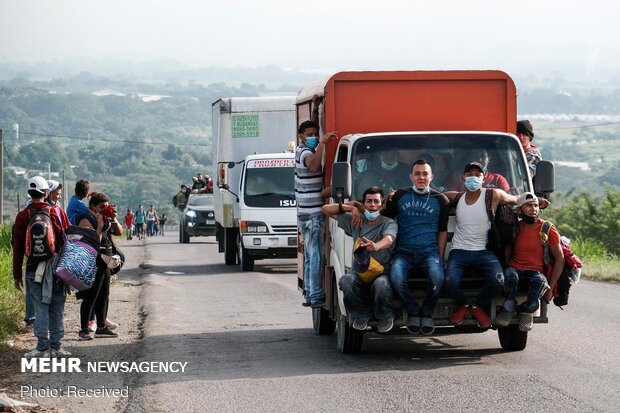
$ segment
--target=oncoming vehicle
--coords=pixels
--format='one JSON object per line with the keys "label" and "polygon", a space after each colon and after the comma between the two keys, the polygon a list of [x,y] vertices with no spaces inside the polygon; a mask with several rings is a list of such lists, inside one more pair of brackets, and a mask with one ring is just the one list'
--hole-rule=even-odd
{"label": "oncoming vehicle", "polygon": [[190,243],[190,237],[203,236],[212,236],[216,234],[216,228],[214,212],[213,194],[190,194],[188,200],[180,218],[179,233],[179,243]]}

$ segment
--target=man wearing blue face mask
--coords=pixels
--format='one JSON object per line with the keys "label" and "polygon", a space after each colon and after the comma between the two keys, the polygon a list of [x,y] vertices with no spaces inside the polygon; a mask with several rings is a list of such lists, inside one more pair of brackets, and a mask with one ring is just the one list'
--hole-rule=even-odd
{"label": "man wearing blue face mask", "polygon": [[304,253],[304,294],[306,299],[304,306],[320,307],[324,304],[325,296],[321,278],[322,274],[324,241],[324,216],[321,211],[323,204],[323,179],[322,160],[325,144],[338,138],[336,132],[331,132],[319,138],[319,125],[314,121],[304,121],[298,128],[299,145],[295,153],[295,192],[298,209],[298,226],[303,239]]}
{"label": "man wearing blue face mask", "polygon": [[[440,294],[444,282],[443,257],[447,241],[447,227],[449,215],[449,201],[444,195],[430,187],[433,177],[432,168],[426,160],[421,159],[414,162],[410,175],[412,187],[400,189],[389,198],[383,215],[396,219],[398,226],[398,234],[395,251],[390,273],[390,281],[394,292],[400,300],[408,316],[407,329],[410,333],[430,335],[435,329],[432,314]],[[417,268],[424,272],[428,286],[423,304],[420,309],[409,291],[408,280],[411,272]]]}
{"label": "man wearing blue face mask", "polygon": [[339,286],[343,293],[343,299],[347,313],[352,323],[353,328],[362,331],[366,330],[369,320],[373,318],[378,320],[377,328],[379,333],[389,332],[393,327],[394,316],[392,307],[393,295],[388,276],[393,247],[398,231],[397,224],[391,219],[380,215],[384,193],[379,187],[370,187],[363,192],[363,204],[358,206],[364,211],[362,216],[357,207],[359,203],[341,205],[337,203],[323,206],[322,210],[325,215],[338,221],[338,225],[344,232],[355,240],[361,239],[360,247],[366,249],[370,254],[383,268],[383,274],[371,281],[366,282],[357,274],[347,273],[342,276],[339,282]]}
{"label": "man wearing blue face mask", "polygon": [[408,176],[410,172],[409,166],[399,163],[399,152],[395,149],[388,149],[380,152],[378,156],[380,164],[368,168],[368,172],[361,177],[357,186],[358,188],[363,189],[373,186],[377,186],[387,193],[404,186],[408,184]]}
{"label": "man wearing blue face mask", "polygon": [[[485,177],[485,168],[480,162],[471,162],[465,166],[463,177],[466,192],[446,192],[445,194],[456,209],[456,225],[451,249],[446,268],[446,287],[448,294],[455,300],[456,308],[450,319],[456,325],[461,325],[469,311],[480,328],[488,328],[492,325],[488,312],[492,299],[501,292],[504,286],[504,275],[501,263],[493,251],[487,248],[491,226],[491,219],[500,204],[516,204],[518,198],[499,189],[482,188]],[[464,273],[472,269],[481,272],[484,276],[484,287],[473,303],[469,306],[461,287],[461,283]]]}

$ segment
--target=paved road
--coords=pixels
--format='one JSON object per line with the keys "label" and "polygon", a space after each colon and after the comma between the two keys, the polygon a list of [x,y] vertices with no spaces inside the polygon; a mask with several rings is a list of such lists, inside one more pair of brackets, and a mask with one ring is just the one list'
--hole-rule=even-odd
{"label": "paved road", "polygon": [[620,286],[583,281],[572,291],[571,304],[563,311],[551,308],[549,325],[536,325],[525,352],[508,353],[500,351],[496,333],[411,339],[408,335],[381,337],[371,334],[366,335],[363,354],[355,356],[337,353],[335,337],[316,336],[312,331],[310,310],[300,306],[301,298],[296,289],[295,261],[259,261],[254,272],[243,273],[236,267],[225,266],[213,238],[194,238],[190,244],[178,245],[178,237],[172,233],[166,237],[146,240],[146,265],[141,301],[145,313],[144,338],[136,348],[135,357],[143,361],[179,361],[188,363],[185,373],[133,375],[128,381],[130,396],[128,404],[122,406],[126,412],[215,411],[473,411],[561,411],[565,412],[620,411],[620,320],[617,303],[620,296]]}

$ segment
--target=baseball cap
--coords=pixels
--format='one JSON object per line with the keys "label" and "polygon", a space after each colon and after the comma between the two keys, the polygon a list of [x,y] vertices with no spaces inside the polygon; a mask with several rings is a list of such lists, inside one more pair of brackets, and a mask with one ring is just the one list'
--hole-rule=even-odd
{"label": "baseball cap", "polygon": [[535,195],[530,192],[526,192],[522,194],[518,197],[517,203],[517,207],[520,207],[525,204],[530,202],[534,202],[538,205],[538,199]]}
{"label": "baseball cap", "polygon": [[28,190],[35,190],[41,194],[45,194],[48,189],[49,191],[48,181],[44,178],[41,176],[33,176],[28,182]]}
{"label": "baseball cap", "polygon": [[465,173],[469,172],[472,168],[476,167],[480,169],[480,171],[484,173],[484,167],[478,162],[474,161],[469,163],[465,166],[464,173]]}
{"label": "baseball cap", "polygon": [[49,190],[52,191],[56,190],[57,189],[62,186],[61,185],[60,182],[59,182],[55,180],[48,180],[47,183],[48,181]]}

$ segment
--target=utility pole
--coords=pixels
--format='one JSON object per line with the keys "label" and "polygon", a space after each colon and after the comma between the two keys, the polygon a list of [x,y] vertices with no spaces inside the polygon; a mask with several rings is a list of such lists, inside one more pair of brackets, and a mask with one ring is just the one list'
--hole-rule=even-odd
{"label": "utility pole", "polygon": [[4,160],[3,156],[4,140],[3,130],[0,128],[0,225],[4,225],[3,214],[3,205],[4,193],[3,189],[4,167]]}

